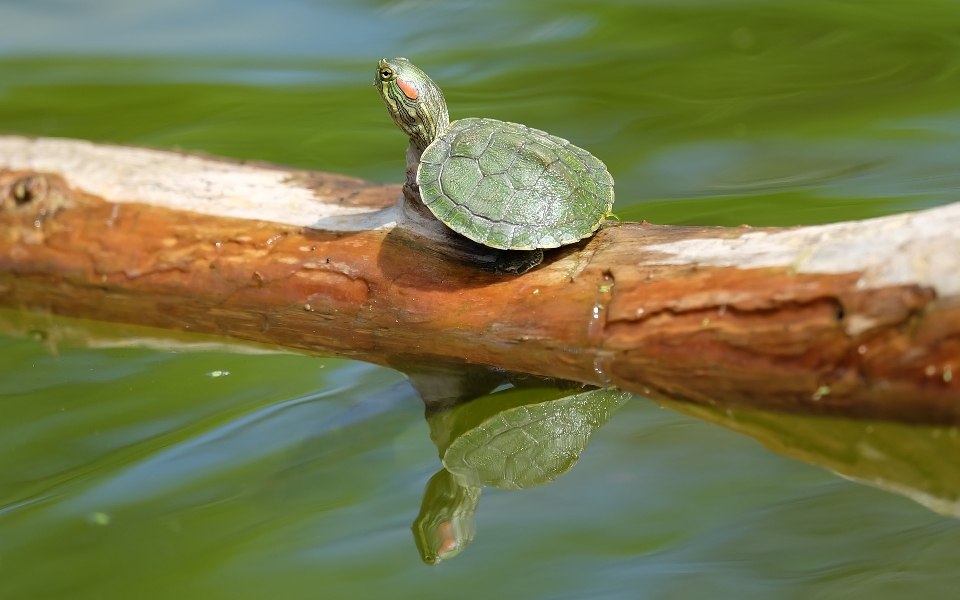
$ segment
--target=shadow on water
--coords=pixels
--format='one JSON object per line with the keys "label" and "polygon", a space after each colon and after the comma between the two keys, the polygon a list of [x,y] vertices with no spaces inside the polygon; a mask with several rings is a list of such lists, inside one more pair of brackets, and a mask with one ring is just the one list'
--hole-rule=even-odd
{"label": "shadow on water", "polygon": [[[348,458],[350,450],[339,444],[379,443],[367,426],[419,395],[432,439],[442,463],[424,490],[420,510],[412,525],[414,542],[424,563],[436,564],[460,554],[475,538],[474,518],[484,486],[516,491],[548,484],[574,467],[595,431],[609,421],[631,396],[613,389],[588,389],[577,383],[554,380],[472,365],[452,364],[441,356],[430,364],[410,364],[399,357],[393,367],[405,373],[408,379],[367,393],[316,421],[298,426],[307,435],[292,449],[291,461],[273,471],[268,489],[286,495],[301,475],[317,469],[325,462],[339,463]],[[661,402],[668,408],[756,439],[773,452],[806,463],[817,465],[851,480],[905,496],[942,515],[960,518],[960,430],[948,428],[722,409],[677,402]],[[49,355],[71,347],[101,348],[144,348],[165,352],[225,352],[233,354],[279,353],[284,350],[217,338],[0,310],[0,335],[10,338],[33,338],[43,342]],[[317,489],[313,503],[331,492]],[[16,511],[22,501],[0,508]],[[17,495],[28,500],[28,489]],[[294,403],[311,401],[307,396]],[[310,484],[323,487],[323,480]]]}

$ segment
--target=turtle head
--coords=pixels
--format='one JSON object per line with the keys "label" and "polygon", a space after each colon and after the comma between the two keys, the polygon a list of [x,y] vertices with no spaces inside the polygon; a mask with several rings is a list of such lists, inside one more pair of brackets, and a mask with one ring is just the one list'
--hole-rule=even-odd
{"label": "turtle head", "polygon": [[377,69],[374,82],[387,107],[389,114],[400,129],[410,137],[411,141],[422,151],[449,125],[449,116],[443,95],[439,87],[422,71],[405,58],[380,59]]}
{"label": "turtle head", "polygon": [[475,532],[473,517],[478,505],[482,488],[465,486],[459,484],[446,469],[442,469],[428,481],[419,515],[411,527],[416,545],[423,561],[429,565],[434,565],[458,555],[472,540]]}

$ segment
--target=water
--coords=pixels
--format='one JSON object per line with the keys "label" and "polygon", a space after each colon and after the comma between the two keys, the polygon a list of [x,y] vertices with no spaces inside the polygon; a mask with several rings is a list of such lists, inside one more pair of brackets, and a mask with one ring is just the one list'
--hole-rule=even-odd
{"label": "water", "polygon": [[[549,485],[520,491],[485,489],[476,514],[476,538],[462,554],[433,568],[422,564],[410,530],[428,480],[440,466],[421,398],[400,372],[354,362],[224,345],[220,340],[3,312],[0,340],[0,598],[339,597],[664,597],[953,597],[958,583],[958,448],[954,430],[785,417],[672,410],[635,396],[595,433],[576,467]],[[190,150],[350,174],[381,182],[401,180],[404,142],[370,83],[377,58],[402,55],[422,66],[444,89],[453,117],[486,116],[521,122],[570,139],[606,160],[617,182],[617,212],[624,218],[676,224],[791,225],[861,218],[955,201],[960,153],[960,4],[951,1],[877,2],[432,1],[366,2],[211,0],[192,2],[0,0],[0,132],[58,136]]]}

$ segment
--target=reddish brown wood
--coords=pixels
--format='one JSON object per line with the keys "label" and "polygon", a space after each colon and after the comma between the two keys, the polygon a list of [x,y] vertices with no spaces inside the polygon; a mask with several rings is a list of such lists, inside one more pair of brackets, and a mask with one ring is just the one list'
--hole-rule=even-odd
{"label": "reddish brown wood", "polygon": [[[793,274],[784,269],[699,268],[689,265],[663,266],[647,248],[653,244],[695,237],[735,237],[739,230],[629,224],[604,229],[589,241],[548,253],[546,264],[520,278],[482,271],[467,259],[452,258],[432,241],[404,228],[347,233],[204,215],[133,203],[113,204],[73,188],[58,175],[0,171],[0,305],[103,320],[218,334],[350,357],[387,365],[453,360],[593,383],[610,382],[639,393],[707,404],[932,422],[960,422],[960,379],[951,372],[960,369],[960,301],[917,286],[857,289],[858,274]],[[368,207],[394,204],[400,186],[377,187],[325,174],[295,174],[307,183]]]}

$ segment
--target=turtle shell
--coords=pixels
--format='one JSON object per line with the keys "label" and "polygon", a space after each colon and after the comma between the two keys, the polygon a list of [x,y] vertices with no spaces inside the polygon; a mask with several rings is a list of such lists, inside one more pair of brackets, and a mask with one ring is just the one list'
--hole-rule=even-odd
{"label": "turtle shell", "polygon": [[[562,393],[566,396],[543,400],[544,390],[512,390],[489,396],[487,406],[464,405],[457,431],[442,456],[444,466],[458,483],[465,486],[492,486],[504,489],[522,489],[549,483],[572,468],[587,445],[591,434],[610,419],[614,411],[631,396],[612,387],[573,394],[551,390],[547,394]],[[529,401],[539,397],[542,401]]]}
{"label": "turtle shell", "polygon": [[425,149],[416,175],[422,200],[438,219],[455,231],[474,241],[498,249],[530,250],[538,248],[552,248],[578,241],[595,232],[611,209],[614,198],[612,177],[603,163],[588,152],[563,139],[523,125],[491,119],[469,118],[454,122]]}

